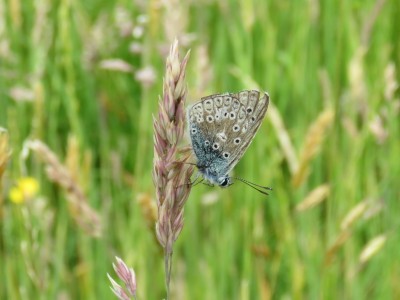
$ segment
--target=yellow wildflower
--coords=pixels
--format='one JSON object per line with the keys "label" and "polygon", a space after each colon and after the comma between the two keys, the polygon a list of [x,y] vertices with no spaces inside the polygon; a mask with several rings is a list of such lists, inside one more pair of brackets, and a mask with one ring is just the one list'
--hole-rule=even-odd
{"label": "yellow wildflower", "polygon": [[19,179],[14,187],[10,189],[9,196],[11,201],[17,204],[23,203],[25,201],[32,199],[37,193],[39,189],[39,184],[37,180],[31,177],[25,177]]}

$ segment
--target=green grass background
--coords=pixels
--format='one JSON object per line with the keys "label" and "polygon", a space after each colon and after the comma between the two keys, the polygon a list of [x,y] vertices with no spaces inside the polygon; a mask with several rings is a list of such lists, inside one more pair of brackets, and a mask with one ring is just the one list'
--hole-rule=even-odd
{"label": "green grass background", "polygon": [[[153,1],[0,0],[0,126],[7,128],[13,153],[3,180],[0,225],[0,299],[113,299],[106,273],[114,274],[111,263],[117,254],[136,270],[139,299],[161,299],[165,298],[163,254],[154,236],[154,225],[150,225],[137,196],[154,197],[152,178],[152,115],[156,113],[165,69],[165,56],[175,34],[181,41],[181,55],[191,48],[187,77],[190,102],[208,94],[253,88],[255,84],[268,92],[282,119],[297,155],[301,153],[309,127],[325,109],[334,109],[335,117],[318,152],[309,165],[311,173],[299,187],[292,186],[292,175],[277,132],[268,115],[253,143],[235,170],[235,174],[257,183],[272,186],[274,190],[268,198],[238,182],[227,190],[200,185],[194,188],[185,207],[185,226],[175,246],[172,281],[172,299],[398,299],[400,295],[400,192],[400,125],[398,88],[387,99],[385,91],[400,79],[400,2],[395,0],[379,1],[364,0],[346,1],[289,0],[275,1],[250,0],[236,1]],[[78,227],[68,207],[64,191],[48,180],[41,161],[33,153],[25,162],[26,170],[22,167],[20,157],[24,141],[35,138],[43,141],[64,161],[67,152],[68,138],[74,136],[79,147],[76,173],[92,207],[100,214],[104,230],[101,238],[93,238]],[[350,226],[348,239],[333,251],[330,262],[325,259],[341,232],[341,221],[358,203],[367,200],[380,209],[371,214],[363,214]],[[40,190],[33,200],[17,205],[10,201],[8,192],[17,179],[30,175],[40,182]],[[322,184],[330,184],[330,194],[321,204],[302,212],[294,209],[311,191]],[[382,234],[386,241],[366,263],[359,263],[359,256],[371,240]],[[133,67],[133,72],[127,73],[100,68],[102,60],[123,59]],[[135,78],[136,71],[149,66],[155,70],[155,81],[147,86]],[[15,101],[11,91],[17,87],[26,89],[34,95],[31,102]],[[370,127],[380,117],[386,137],[380,143]],[[142,53],[131,53],[130,46],[134,41],[142,46]],[[140,37],[132,34],[138,28],[144,32]],[[387,76],[390,66],[395,70],[394,76]],[[217,199],[208,205],[204,198]],[[92,158],[85,165],[85,153]],[[148,22],[139,22],[144,14]]]}

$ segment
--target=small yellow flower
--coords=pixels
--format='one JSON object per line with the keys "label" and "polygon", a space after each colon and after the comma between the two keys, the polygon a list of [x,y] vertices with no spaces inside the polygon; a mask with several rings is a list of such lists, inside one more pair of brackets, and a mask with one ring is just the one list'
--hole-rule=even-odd
{"label": "small yellow flower", "polygon": [[9,196],[11,201],[17,204],[18,204],[22,203],[24,199],[22,191],[17,187],[12,187],[9,192]]}
{"label": "small yellow flower", "polygon": [[25,177],[19,179],[14,187],[10,189],[9,196],[11,201],[17,204],[23,203],[25,201],[32,199],[37,193],[39,189],[39,184],[37,180],[31,177]]}

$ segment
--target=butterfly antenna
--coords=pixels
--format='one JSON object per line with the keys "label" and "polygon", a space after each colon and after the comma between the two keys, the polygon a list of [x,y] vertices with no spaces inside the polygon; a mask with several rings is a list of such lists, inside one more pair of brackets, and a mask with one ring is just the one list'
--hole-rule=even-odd
{"label": "butterfly antenna", "polygon": [[262,186],[251,182],[242,178],[238,177],[233,177],[233,178],[238,180],[244,183],[252,188],[265,195],[269,195],[268,191],[272,190],[272,188],[266,186]]}
{"label": "butterfly antenna", "polygon": [[266,186],[262,186],[251,182],[242,178],[236,177],[234,178],[240,180],[241,180],[241,181],[252,185],[260,188],[268,190],[272,190],[272,188]]}
{"label": "butterfly antenna", "polygon": [[197,164],[190,162],[181,162],[179,163],[186,164],[196,166],[197,166]]}

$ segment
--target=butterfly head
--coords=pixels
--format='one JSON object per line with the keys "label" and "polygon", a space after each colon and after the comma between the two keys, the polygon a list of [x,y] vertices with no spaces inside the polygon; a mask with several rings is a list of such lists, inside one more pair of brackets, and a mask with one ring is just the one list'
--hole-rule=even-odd
{"label": "butterfly head", "polygon": [[219,174],[217,170],[216,170],[212,167],[203,167],[199,165],[197,165],[198,169],[202,175],[207,181],[213,185],[217,185],[221,187],[227,187],[231,185],[232,185],[231,177],[227,174],[223,175]]}
{"label": "butterfly head", "polygon": [[218,180],[218,185],[222,187],[227,187],[231,185],[232,185],[232,183],[231,178],[227,175],[223,177],[220,177]]}

